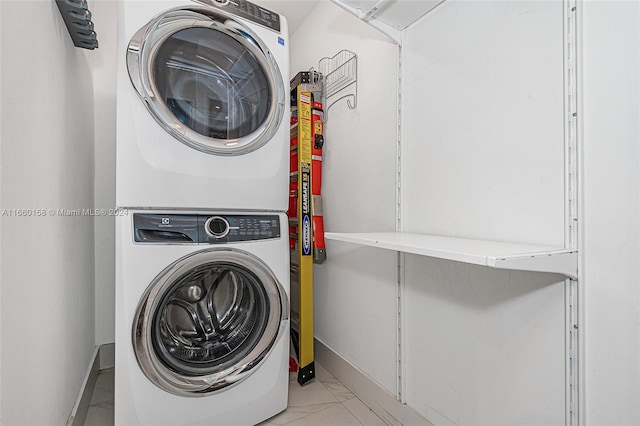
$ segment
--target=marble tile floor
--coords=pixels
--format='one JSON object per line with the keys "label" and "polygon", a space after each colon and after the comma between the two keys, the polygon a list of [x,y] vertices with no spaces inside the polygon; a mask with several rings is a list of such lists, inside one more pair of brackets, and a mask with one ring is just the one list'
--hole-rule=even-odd
{"label": "marble tile floor", "polygon": [[[325,369],[320,365],[316,363],[316,379],[302,386],[296,382],[296,373],[290,373],[289,399],[288,408],[281,413],[263,422],[258,426],[279,426],[283,425],[294,426],[383,426],[388,425]],[[114,424],[113,405],[113,398],[114,368],[100,371],[93,393],[91,402],[85,422],[85,426],[110,426]]]}

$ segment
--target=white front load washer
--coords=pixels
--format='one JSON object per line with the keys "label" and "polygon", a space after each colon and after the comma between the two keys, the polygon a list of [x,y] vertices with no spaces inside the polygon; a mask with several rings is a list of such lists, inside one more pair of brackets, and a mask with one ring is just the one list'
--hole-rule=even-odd
{"label": "white front load washer", "polygon": [[135,211],[125,210],[126,215],[116,217],[116,294],[115,425],[254,425],[286,409],[288,396],[289,318],[288,218],[284,213],[270,214]]}
{"label": "white front load washer", "polygon": [[176,208],[286,211],[288,206],[289,142],[289,53],[287,20],[282,16],[245,0],[119,0],[118,6],[117,154],[116,163],[116,206],[128,208]]}

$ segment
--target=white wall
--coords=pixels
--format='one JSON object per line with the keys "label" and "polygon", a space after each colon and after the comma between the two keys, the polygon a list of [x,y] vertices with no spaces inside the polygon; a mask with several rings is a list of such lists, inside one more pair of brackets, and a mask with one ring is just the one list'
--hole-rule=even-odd
{"label": "white wall", "polygon": [[93,92],[90,73],[84,51],[74,47],[54,1],[2,1],[0,5],[2,114],[0,195],[3,209],[45,209],[45,216],[13,216],[6,212],[1,218],[2,287],[1,326],[1,423],[9,425],[60,425],[66,422],[78,393],[94,348],[94,233],[92,217],[62,216],[48,210],[93,208],[93,154]]}
{"label": "white wall", "polygon": [[[402,230],[412,232],[563,247],[564,243],[563,13],[562,2],[519,1],[462,1],[444,3],[404,32],[403,52]],[[407,255],[405,261],[404,314],[406,403],[436,424],[563,424],[565,419],[565,371],[564,284],[562,276],[512,271],[497,271],[477,266]]]}
{"label": "white wall", "polygon": [[[396,119],[397,111],[397,46],[376,30],[327,1],[321,1],[291,38],[291,74],[317,66],[322,57],[331,57],[344,48],[358,54],[358,108],[350,111],[343,100],[329,110],[329,119],[325,126],[325,141],[323,172],[323,210],[326,230],[334,232],[395,230],[395,202],[396,192],[395,163],[397,143]],[[314,268],[315,336],[392,393],[396,393],[396,253],[327,241],[327,262]]]}
{"label": "white wall", "polygon": [[582,227],[580,243],[584,316],[584,423],[590,425],[623,425],[640,424],[640,310],[640,289],[638,277],[640,272],[640,83],[640,4],[635,1],[589,1],[581,4],[582,22],[581,35],[582,83],[581,140],[583,202],[580,207]]}
{"label": "white wall", "polygon": [[[108,210],[115,208],[115,154],[116,122],[116,0],[95,0],[90,2],[90,9],[93,15],[92,19],[98,32],[99,48],[89,55],[89,62],[93,76],[94,92],[95,142],[95,208]],[[115,341],[115,217],[108,215],[95,217],[95,337],[97,346]]]}
{"label": "white wall", "polygon": [[[2,148],[1,150],[2,142],[2,116],[3,103],[1,100],[3,99],[2,94],[2,67],[0,61],[0,166],[2,163]],[[2,416],[1,412],[2,402],[2,365],[3,367],[2,358],[2,338],[1,325],[0,328],[0,425],[2,422]],[[0,272],[0,319],[2,318],[2,273]],[[2,245],[0,242],[0,271],[2,270]],[[0,211],[3,207],[1,192],[0,191]],[[2,222],[0,219],[0,240],[2,235]],[[2,46],[2,31],[0,31],[0,49]],[[2,21],[2,8],[0,5],[0,24]],[[0,190],[2,186],[2,174],[0,171]]]}
{"label": "white wall", "polygon": [[406,31],[403,47],[405,78],[403,138],[403,225],[405,230],[442,235],[557,246],[564,245],[563,17],[561,1],[479,1],[446,2]]}
{"label": "white wall", "polygon": [[[451,2],[442,6],[409,31],[404,58],[410,108],[403,109],[406,118],[403,134],[403,221],[405,230],[562,245],[563,236],[561,118],[561,85],[559,44],[560,14],[551,3],[495,2]],[[581,158],[580,251],[582,302],[582,423],[594,425],[640,423],[640,293],[637,278],[640,266],[638,140],[640,135],[639,38],[640,9],[637,2],[591,2],[579,3],[582,99],[580,144]],[[552,275],[491,271],[481,268],[406,256],[407,402],[437,423],[562,423],[562,362],[563,293],[559,278]],[[501,118],[513,134],[505,133]],[[527,131],[512,132],[517,124]]]}

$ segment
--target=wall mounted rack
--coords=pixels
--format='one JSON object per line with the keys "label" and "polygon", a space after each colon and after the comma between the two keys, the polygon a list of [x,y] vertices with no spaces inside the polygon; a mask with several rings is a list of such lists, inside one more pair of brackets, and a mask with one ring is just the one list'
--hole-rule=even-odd
{"label": "wall mounted rack", "polygon": [[323,97],[322,102],[324,106],[324,122],[328,121],[328,111],[334,104],[343,99],[347,99],[347,106],[351,109],[355,109],[357,105],[357,55],[350,51],[346,50],[342,50],[333,56],[322,58],[319,62],[319,72],[321,73],[323,81]]}
{"label": "wall mounted rack", "polygon": [[66,26],[75,46],[86,49],[93,50],[98,47],[97,35],[95,31],[93,22],[91,21],[92,15],[88,8],[87,0],[55,0]]}

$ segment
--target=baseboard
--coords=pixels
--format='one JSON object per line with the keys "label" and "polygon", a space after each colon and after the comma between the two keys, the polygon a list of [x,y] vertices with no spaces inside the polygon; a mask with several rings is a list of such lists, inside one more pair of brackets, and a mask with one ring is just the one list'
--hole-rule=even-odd
{"label": "baseboard", "polygon": [[92,354],[87,371],[78,396],[66,425],[69,426],[82,426],[84,424],[90,403],[100,367],[99,354],[100,348],[96,347]]}
{"label": "baseboard", "polygon": [[72,410],[72,412],[67,422],[66,426],[83,426],[85,422],[86,416],[89,408],[99,371],[104,369],[113,367],[115,363],[115,346],[113,342],[96,347],[93,351],[85,377],[77,399]]}
{"label": "baseboard", "polygon": [[100,346],[99,360],[100,362],[99,369],[102,370],[114,367],[115,363],[115,343],[107,343],[109,344],[104,344]]}
{"label": "baseboard", "polygon": [[315,338],[315,359],[374,412],[388,423],[394,426],[435,426],[410,407],[398,401],[396,397],[381,387],[363,372],[339,355],[332,348]]}

